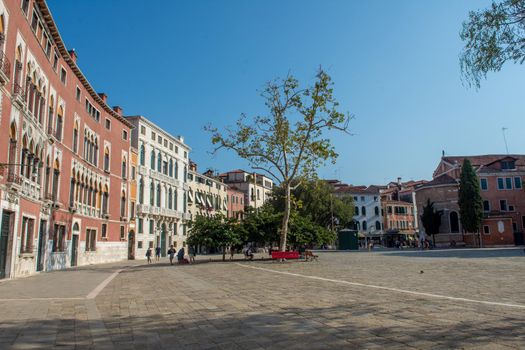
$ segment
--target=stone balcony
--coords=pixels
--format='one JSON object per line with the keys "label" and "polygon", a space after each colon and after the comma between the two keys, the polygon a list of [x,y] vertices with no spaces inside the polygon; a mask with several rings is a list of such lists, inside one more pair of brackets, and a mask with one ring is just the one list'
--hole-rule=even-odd
{"label": "stone balcony", "polygon": [[158,181],[172,184],[179,188],[183,188],[184,190],[188,190],[189,186],[185,183],[184,183],[180,180],[150,169],[144,166],[140,165],[138,167],[138,172],[139,174],[144,176],[149,177]]}
{"label": "stone balcony", "polygon": [[161,208],[154,206],[146,205],[142,204],[138,204],[137,207],[137,212],[140,216],[140,214],[145,215],[151,215],[168,217],[176,219],[183,219],[185,214],[179,211],[171,209],[165,208]]}
{"label": "stone balcony", "polygon": [[20,177],[22,183],[21,184],[21,194],[22,194],[27,197],[32,199],[39,200],[41,199],[40,190],[41,192],[41,187],[39,184],[32,181],[24,177]]}

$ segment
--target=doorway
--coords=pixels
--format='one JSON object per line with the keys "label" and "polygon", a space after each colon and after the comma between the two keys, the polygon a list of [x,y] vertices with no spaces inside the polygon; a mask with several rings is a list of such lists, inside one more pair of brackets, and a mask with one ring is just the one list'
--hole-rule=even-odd
{"label": "doorway", "polygon": [[11,212],[3,211],[2,214],[0,234],[0,279],[5,278],[7,274],[6,271],[7,265],[7,251],[8,243],[10,228],[12,221],[12,217],[13,213]]}
{"label": "doorway", "polygon": [[71,267],[77,266],[78,260],[78,253],[79,235],[75,234],[73,234],[72,237],[72,243],[71,262]]}
{"label": "doorway", "polygon": [[167,251],[166,240],[167,242],[167,232],[166,225],[165,222],[162,226],[162,229],[160,237],[161,241],[160,247],[161,249],[161,255],[162,257],[166,257]]}
{"label": "doorway", "polygon": [[43,271],[44,267],[44,261],[45,243],[46,245],[45,238],[45,229],[47,224],[47,220],[40,220],[39,235],[38,240],[39,238],[37,257],[37,271]]}
{"label": "doorway", "polygon": [[128,259],[130,260],[134,260],[135,258],[135,234],[133,230],[129,232],[128,237]]}

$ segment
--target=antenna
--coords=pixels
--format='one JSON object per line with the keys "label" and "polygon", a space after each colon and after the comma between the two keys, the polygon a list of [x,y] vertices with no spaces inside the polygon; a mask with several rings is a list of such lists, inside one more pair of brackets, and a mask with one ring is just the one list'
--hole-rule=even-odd
{"label": "antenna", "polygon": [[502,132],[505,145],[507,156],[509,153],[508,146],[506,138],[505,131],[509,128],[503,127],[502,128]]}

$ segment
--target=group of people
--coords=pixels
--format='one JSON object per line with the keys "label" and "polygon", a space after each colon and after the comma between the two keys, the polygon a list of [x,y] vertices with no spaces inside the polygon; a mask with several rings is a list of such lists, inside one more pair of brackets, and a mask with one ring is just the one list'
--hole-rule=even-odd
{"label": "group of people", "polygon": [[[195,262],[195,251],[193,247],[189,245],[188,252],[188,259],[185,258],[185,251],[184,247],[180,248],[178,252],[172,244],[167,252],[168,257],[169,255],[170,264],[173,265],[174,259],[176,255],[178,264],[189,264]],[[146,251],[146,256],[148,264],[152,263],[152,259],[153,251],[151,247]],[[161,254],[161,249],[158,245],[155,249],[155,260],[160,262]]]}

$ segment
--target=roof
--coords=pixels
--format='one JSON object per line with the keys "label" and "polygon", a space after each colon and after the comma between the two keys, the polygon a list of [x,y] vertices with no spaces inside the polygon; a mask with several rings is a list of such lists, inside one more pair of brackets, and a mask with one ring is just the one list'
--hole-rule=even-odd
{"label": "roof", "polygon": [[356,186],[349,185],[345,186],[341,186],[334,189],[334,193],[339,194],[347,193],[348,194],[366,194],[377,195],[379,194],[379,190],[380,189],[375,186]]}
{"label": "roof", "polygon": [[128,127],[133,129],[133,125],[122,116],[107,105],[95,91],[75,62],[66,48],[55,23],[45,0],[36,0],[43,17],[47,25],[61,55],[65,61],[90,95],[105,111]]}
{"label": "roof", "polygon": [[512,158],[516,160],[516,165],[521,165],[525,166],[525,155],[511,154],[493,154],[489,155],[485,155],[465,156],[448,156],[442,157],[442,160],[451,164],[457,164],[462,165],[465,159],[469,159],[471,163],[474,167],[487,166],[506,158]]}
{"label": "roof", "polygon": [[418,189],[431,187],[435,186],[446,185],[457,185],[458,181],[452,177],[446,174],[444,174],[437,177],[430,181],[416,187],[416,191]]}

